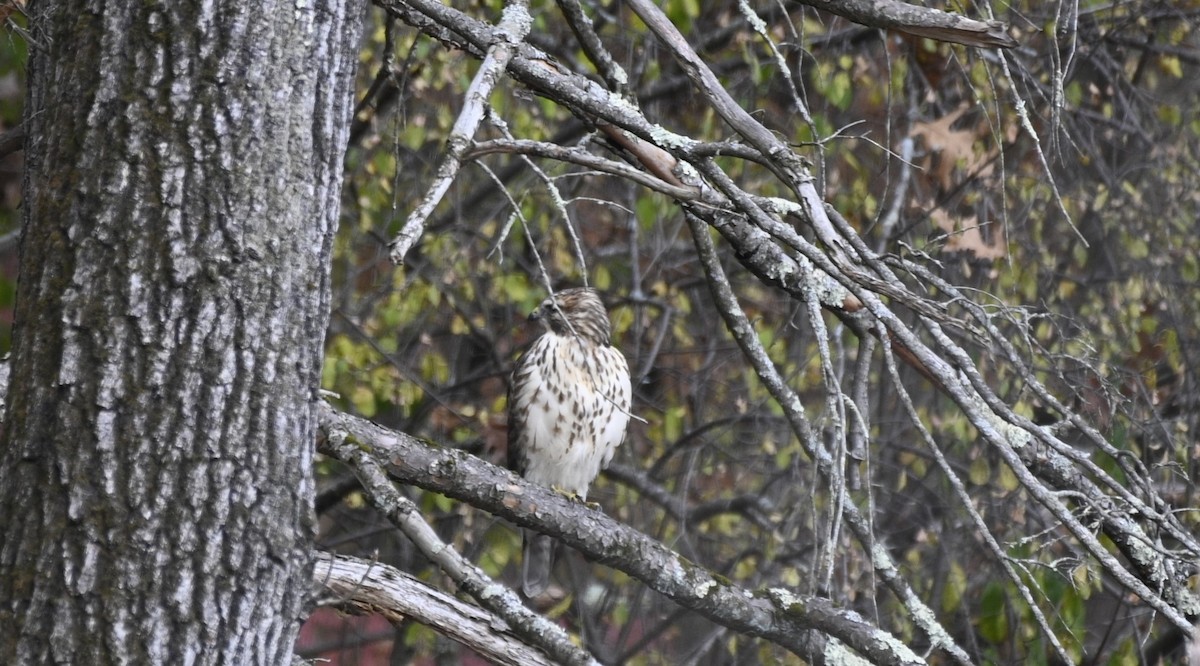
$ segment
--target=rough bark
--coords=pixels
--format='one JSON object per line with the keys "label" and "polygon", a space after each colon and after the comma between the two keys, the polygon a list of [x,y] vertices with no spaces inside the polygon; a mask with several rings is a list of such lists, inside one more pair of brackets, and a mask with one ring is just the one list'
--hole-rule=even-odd
{"label": "rough bark", "polygon": [[288,661],[311,578],[313,409],[329,303],[329,258],[336,222],[361,10],[355,3],[242,3],[228,0],[211,3],[112,3],[32,2],[23,238],[10,383],[0,449],[0,514],[6,521],[0,552],[0,663],[92,663],[280,664]]}

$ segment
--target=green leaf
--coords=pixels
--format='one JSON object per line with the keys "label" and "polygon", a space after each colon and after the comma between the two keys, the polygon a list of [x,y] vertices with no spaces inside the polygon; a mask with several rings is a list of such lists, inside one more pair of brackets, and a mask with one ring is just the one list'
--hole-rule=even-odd
{"label": "green leaf", "polygon": [[974,485],[983,486],[987,484],[990,479],[990,468],[986,460],[981,456],[972,461],[969,470],[969,479]]}
{"label": "green leaf", "polygon": [[958,562],[952,562],[944,584],[942,595],[942,608],[944,612],[949,613],[957,612],[961,604],[962,599],[967,587],[967,581],[965,572]]}
{"label": "green leaf", "polygon": [[1010,631],[1004,591],[1001,585],[993,583],[988,585],[984,592],[980,602],[978,625],[979,631],[984,638],[993,643],[1001,643],[1008,639]]}
{"label": "green leaf", "polygon": [[355,387],[351,396],[351,402],[358,413],[366,418],[370,418],[376,414],[377,408],[376,396],[368,387],[361,385]]}
{"label": "green leaf", "polygon": [[853,97],[850,75],[844,71],[840,71],[835,73],[826,92],[827,98],[831,104],[840,110],[845,110],[849,107]]}

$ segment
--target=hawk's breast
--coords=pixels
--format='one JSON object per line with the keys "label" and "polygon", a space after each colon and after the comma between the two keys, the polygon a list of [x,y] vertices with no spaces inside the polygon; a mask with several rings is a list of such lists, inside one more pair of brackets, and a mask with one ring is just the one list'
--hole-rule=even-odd
{"label": "hawk's breast", "polygon": [[586,498],[588,487],[603,466],[607,465],[624,436],[629,419],[631,384],[627,364],[623,355],[614,347],[595,345],[578,338],[547,333],[540,337],[522,358],[514,374],[510,410],[513,416],[510,446],[517,447],[518,468],[527,480],[565,490]]}

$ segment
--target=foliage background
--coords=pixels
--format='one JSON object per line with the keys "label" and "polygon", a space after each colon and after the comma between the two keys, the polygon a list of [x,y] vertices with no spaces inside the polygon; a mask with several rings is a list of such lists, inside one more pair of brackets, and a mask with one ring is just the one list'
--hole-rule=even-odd
{"label": "foliage background", "polygon": [[[948,281],[969,288],[1021,345],[1040,379],[1146,465],[1175,506],[1192,507],[1196,466],[1198,218],[1196,3],[1083,3],[1071,24],[1064,4],[1014,3],[1004,14],[1021,46],[1005,55],[867,28],[797,4],[753,3],[793,76],[782,74],[769,45],[754,33],[736,2],[669,2],[664,8],[743,106],[813,161],[827,200],[878,250],[921,259]],[[475,62],[380,16],[364,52],[363,87],[377,90],[360,108],[352,147],[325,382],[354,410],[387,425],[503,463],[506,377],[514,358],[539,332],[522,319],[545,295],[544,276],[557,287],[588,283],[606,292],[616,333],[635,375],[636,424],[594,497],[611,514],[750,588],[775,580],[806,590],[828,522],[829,498],[771,400],[718,320],[681,214],[670,200],[621,180],[546,161],[538,162],[564,201],[517,158],[493,154],[467,166],[403,270],[387,263],[385,246],[431,179]],[[852,466],[856,495],[871,506],[877,537],[904,565],[907,578],[981,662],[1045,663],[1050,659],[1024,604],[995,567],[885,382],[875,381],[870,448]],[[903,370],[920,414],[969,486],[974,504],[1032,585],[1072,655],[1092,663],[1137,663],[1157,635],[1153,617],[1087,563],[951,405],[911,370]],[[690,615],[610,570],[574,562],[575,593],[544,609],[579,634],[603,661],[615,663],[751,663],[789,656]],[[627,71],[646,115],[674,131],[710,141],[732,136],[635,18],[615,2],[589,6],[599,34]],[[827,405],[813,330],[804,307],[760,283],[727,257],[726,267],[763,343],[819,425]],[[414,494],[443,535],[497,577],[511,576],[520,545],[510,526],[439,496]],[[324,545],[379,556],[406,569],[438,575],[351,495],[325,515]],[[569,111],[508,85],[489,100],[513,135],[567,145],[603,143]],[[878,587],[862,551],[841,542],[832,597],[918,644],[922,639]],[[537,2],[531,42],[578,71],[592,71],[555,7]],[[987,378],[1023,415],[1046,418],[1012,368],[983,361]],[[829,317],[840,378],[854,370],[858,340]],[[432,634],[415,626],[398,636],[394,650],[408,658],[441,650]],[[764,196],[783,195],[768,175],[729,161],[741,186]],[[686,506],[686,516],[656,503],[650,485]],[[483,3],[472,14],[497,21],[500,3]],[[947,6],[978,17],[988,8]],[[797,98],[812,112],[809,123],[798,112]],[[478,140],[504,137],[493,125]]]}

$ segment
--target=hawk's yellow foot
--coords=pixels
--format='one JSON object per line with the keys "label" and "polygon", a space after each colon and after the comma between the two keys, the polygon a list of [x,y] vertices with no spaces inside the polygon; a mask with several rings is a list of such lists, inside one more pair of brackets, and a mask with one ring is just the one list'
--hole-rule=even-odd
{"label": "hawk's yellow foot", "polygon": [[575,492],[565,489],[556,485],[552,485],[551,489],[555,492],[564,496],[568,499],[575,502],[581,503],[594,510],[601,510],[601,505],[595,502],[588,501]]}

